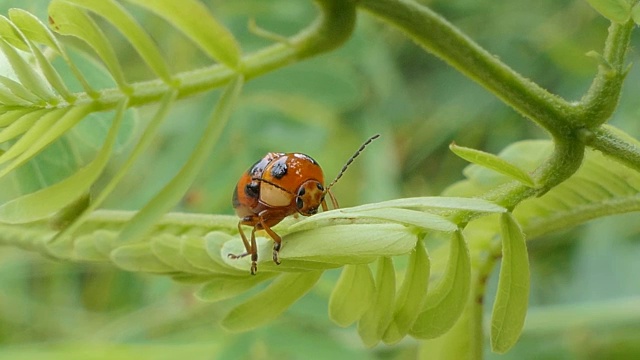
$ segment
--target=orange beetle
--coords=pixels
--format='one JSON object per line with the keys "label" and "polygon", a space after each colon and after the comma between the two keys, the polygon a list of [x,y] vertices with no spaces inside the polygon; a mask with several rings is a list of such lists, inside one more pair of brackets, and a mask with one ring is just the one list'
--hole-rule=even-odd
{"label": "orange beetle", "polygon": [[[258,257],[255,236],[256,230],[265,230],[274,241],[273,252],[273,261],[280,265],[279,254],[282,239],[271,228],[288,216],[297,213],[307,217],[316,214],[320,205],[325,212],[328,208],[324,197],[328,194],[334,208],[339,207],[336,200],[330,189],[340,178],[356,157],[363,151],[366,146],[380,135],[375,135],[365,141],[362,145],[346,163],[333,181],[325,189],[323,171],[317,162],[308,155],[297,153],[268,153],[245,172],[238,182],[233,193],[232,203],[236,213],[241,219],[238,223],[238,227],[246,252],[238,255],[229,253],[229,257],[235,259],[251,255],[251,274],[256,274]],[[242,229],[242,225],[253,226],[249,242]]]}

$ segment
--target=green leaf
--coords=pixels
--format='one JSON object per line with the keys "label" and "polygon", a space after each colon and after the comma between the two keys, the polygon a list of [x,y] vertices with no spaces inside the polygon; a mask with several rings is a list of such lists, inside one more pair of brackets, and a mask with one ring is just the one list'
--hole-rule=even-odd
{"label": "green leaf", "polygon": [[629,20],[631,13],[631,7],[630,3],[626,0],[586,0],[590,5],[603,16],[608,19],[614,22],[619,23],[623,23]]}
{"label": "green leaf", "polygon": [[13,162],[0,171],[0,177],[4,176],[33,157],[75,125],[94,109],[94,104],[87,104],[70,108],[60,108],[52,110],[45,109],[34,112],[34,116],[42,116],[42,118],[30,129],[6,152],[0,156],[0,163],[4,163],[8,160],[15,158]]}
{"label": "green leaf", "polygon": [[430,273],[430,263],[426,248],[422,241],[418,241],[415,248],[410,257],[408,267],[398,294],[395,306],[394,318],[392,324],[388,329],[383,339],[385,343],[390,344],[397,343],[407,334],[423,308],[426,299]]}
{"label": "green leaf", "polygon": [[10,126],[13,122],[17,121],[24,116],[33,112],[31,109],[21,109],[17,110],[7,111],[1,114],[0,115],[0,127],[5,127]]}
{"label": "green leaf", "polygon": [[158,109],[154,116],[142,133],[142,135],[129,155],[124,163],[120,165],[116,173],[112,175],[111,179],[89,205],[82,214],[80,214],[74,223],[62,232],[57,235],[57,237],[63,237],[75,231],[83,222],[90,213],[101,205],[116,187],[146,148],[149,146],[156,135],[161,123],[167,115],[171,106],[175,101],[177,95],[175,91],[166,94],[161,101]]}
{"label": "green leaf", "polygon": [[[33,125],[41,118],[36,113],[32,113],[26,116],[22,116],[18,118],[6,127],[0,131],[0,143],[6,142],[15,138],[26,132],[33,127]],[[18,116],[24,114],[17,113],[13,113]]]}
{"label": "green leaf", "polygon": [[[499,213],[506,212],[505,208],[486,200],[475,198],[453,197],[416,197],[412,198],[404,198],[363,205],[349,208],[339,209],[344,212],[357,212],[366,210],[383,209],[391,207],[406,208],[435,209],[440,210],[458,210],[473,211],[491,213]],[[310,221],[311,219],[320,215],[319,214],[304,220]]]}
{"label": "green leaf", "polygon": [[63,35],[67,35],[76,37],[87,43],[98,55],[105,64],[119,87],[123,90],[128,90],[130,86],[128,85],[114,50],[109,41],[101,30],[89,16],[82,10],[75,6],[70,4],[63,0],[52,0],[49,7],[50,26],[57,32]]}
{"label": "green leaf", "polygon": [[343,269],[341,274],[331,294],[329,301],[329,318],[339,326],[346,327],[359,320],[364,313],[369,307],[372,299],[375,293],[375,284],[373,276],[368,265],[346,265]]}
{"label": "green leaf", "polygon": [[65,1],[87,9],[104,18],[120,31],[154,72],[167,83],[171,82],[171,74],[168,66],[159,50],[150,36],[120,4],[112,0],[63,0]]}
{"label": "green leaf", "polygon": [[[32,105],[33,103],[24,99],[24,98],[18,96],[13,93],[7,86],[0,82],[0,105],[17,106],[24,107]],[[6,77],[4,81],[8,80]]]}
{"label": "green leaf", "polygon": [[267,288],[231,310],[222,321],[221,325],[225,328],[232,331],[247,331],[262,326],[276,319],[289,307],[312,288],[321,276],[321,271],[310,272],[283,274],[276,278]]}
{"label": "green leaf", "polygon": [[21,9],[9,9],[9,14],[11,19],[27,38],[34,42],[43,44],[47,46],[62,57],[88,94],[93,98],[97,98],[99,95],[89,84],[84,76],[76,66],[74,61],[72,61],[57,40],[51,31],[36,17],[30,13]]}
{"label": "green leaf", "polygon": [[41,102],[41,99],[28,89],[18,82],[10,78],[0,75],[0,83],[8,90],[17,97],[26,100],[27,105],[32,105]]}
{"label": "green leaf", "polygon": [[152,252],[150,243],[146,242],[137,244],[121,246],[112,251],[110,257],[114,264],[125,270],[135,272],[160,273],[174,273],[176,270],[169,265],[159,260]]}
{"label": "green leaf", "polygon": [[[284,261],[288,259],[295,259],[340,264],[359,264],[371,262],[380,256],[391,256],[407,254],[415,247],[416,239],[414,234],[404,226],[396,224],[353,224],[349,225],[339,225],[322,227],[312,230],[296,232],[284,236],[280,253],[280,258]],[[261,257],[271,258],[270,252],[260,253]]]}
{"label": "green leaf", "polygon": [[640,24],[640,3],[636,3],[631,10],[631,16],[633,20],[636,24]]}
{"label": "green leaf", "polygon": [[433,338],[441,335],[448,331],[455,324],[462,312],[467,302],[470,290],[470,281],[471,273],[469,252],[464,238],[461,232],[457,230],[452,237],[450,245],[450,251],[448,263],[443,277],[432,291],[427,295],[424,309],[418,316],[409,333],[416,338],[425,339]]}
{"label": "green leaf", "polygon": [[71,93],[64,83],[60,75],[38,47],[30,42],[31,51],[35,56],[42,72],[50,85],[68,102],[73,103],[77,97]]}
{"label": "green leaf", "polygon": [[14,25],[4,16],[0,15],[0,37],[12,46],[22,51],[29,52],[29,47],[27,43],[26,43],[21,35],[16,29]]}
{"label": "green leaf", "polygon": [[527,312],[530,283],[529,264],[525,237],[519,225],[510,213],[501,214],[502,250],[502,262],[500,270],[497,293],[493,308],[491,323],[491,345],[494,352],[505,353],[516,343],[522,330]]}
{"label": "green leaf", "polygon": [[239,76],[233,79],[222,94],[214,111],[210,118],[201,138],[189,159],[174,178],[149,202],[145,205],[123,229],[118,239],[122,243],[134,241],[148,233],[157,219],[165,213],[181,199],[199,172],[204,166],[223,130],[230,116],[234,104],[242,88],[243,78]]}
{"label": "green leaf", "polygon": [[[241,275],[239,271],[237,272],[224,265],[219,262],[214,261],[208,252],[205,242],[206,237],[213,248],[216,243],[216,239],[218,239],[219,246],[215,257],[220,258],[220,249],[223,243],[229,240],[232,237],[227,234],[220,232],[213,232],[208,234],[204,238],[200,236],[186,236],[182,238],[180,253],[192,266],[210,272],[210,273],[225,274],[233,273],[237,276]],[[246,276],[246,273],[241,274]]]}
{"label": "green leaf", "polygon": [[109,255],[104,253],[97,245],[99,242],[104,240],[104,236],[107,236],[111,238],[114,236],[113,232],[109,232],[104,230],[100,230],[95,232],[78,236],[73,242],[73,259],[81,261],[109,261]]}
{"label": "green leaf", "polygon": [[14,48],[4,40],[0,40],[0,48],[9,61],[21,84],[41,99],[53,105],[57,104],[59,100],[53,93],[39,73],[35,69],[33,65],[28,63]]}
{"label": "green leaf", "polygon": [[208,272],[193,266],[180,254],[181,242],[180,240],[176,241],[176,236],[168,234],[160,234],[152,238],[151,245],[151,251],[159,260],[167,264],[176,270],[191,274],[208,274]]}
{"label": "green leaf", "polygon": [[470,162],[487,168],[509,177],[522,183],[530,187],[534,187],[536,186],[533,179],[528,172],[509,162],[495,155],[474,149],[458,146],[454,143],[452,143],[449,148],[458,156]]}
{"label": "green leaf", "polygon": [[248,271],[249,267],[247,266],[241,269],[235,268],[227,263],[228,259],[227,256],[228,252],[223,252],[223,246],[235,238],[227,233],[219,231],[212,231],[205,236],[204,241],[205,249],[212,263],[208,263],[207,266],[212,267],[216,273],[220,273],[239,276],[240,275],[244,276],[248,275]]}
{"label": "green leaf", "polygon": [[58,230],[62,229],[66,227],[76,219],[81,213],[87,209],[91,201],[91,195],[88,191],[61,209],[50,218],[48,223],[51,228]]}
{"label": "green leaf", "polygon": [[398,208],[382,208],[378,209],[371,209],[358,212],[342,211],[346,209],[338,209],[321,213],[308,218],[292,225],[289,230],[298,231],[334,224],[338,221],[347,219],[351,223],[357,222],[356,219],[362,219],[364,223],[368,223],[372,219],[377,219],[401,223],[402,224],[416,226],[423,229],[448,232],[452,232],[456,230],[457,226],[445,217],[420,211]]}
{"label": "green leaf", "polygon": [[381,257],[378,262],[378,268],[376,274],[376,287],[374,296],[371,299],[371,303],[369,307],[362,316],[358,323],[358,333],[366,347],[371,347],[377,344],[382,338],[386,330],[393,318],[395,291],[395,271],[391,258],[387,257]]}
{"label": "green leaf", "polygon": [[266,273],[262,272],[252,276],[249,275],[242,279],[229,277],[222,277],[211,280],[202,286],[194,295],[200,300],[210,302],[216,302],[235,297],[249,290],[262,282],[267,280],[275,275],[275,273]]}
{"label": "green leaf", "polygon": [[[11,44],[19,49],[34,55],[43,74],[46,78],[49,84],[61,95],[69,102],[75,101],[75,96],[67,89],[59,75],[50,62],[46,58],[40,49],[31,42],[29,38],[22,34],[21,29],[4,17],[0,15],[0,27],[3,31],[3,38]],[[42,98],[54,104],[58,103],[58,99],[51,93],[49,89],[41,80],[38,74],[34,74],[35,78],[34,80],[42,83],[38,85],[42,88],[32,90]],[[9,33],[17,39],[12,41],[13,38],[8,37],[6,33]],[[30,25],[39,29],[39,27],[32,22]],[[37,39],[41,38],[40,34],[36,34]],[[23,16],[17,15],[18,18],[24,18]],[[39,24],[38,20],[35,21]]]}
{"label": "green leaf", "polygon": [[[111,128],[102,148],[92,161],[73,175],[53,185],[35,192],[28,194],[7,202],[0,206],[0,222],[9,223],[26,223],[44,218],[53,214],[84,194],[100,175],[110,157],[113,146],[116,140],[126,106],[126,102],[121,102],[113,121]],[[13,164],[28,156],[29,151],[25,151]],[[72,113],[79,108],[74,108],[66,114]],[[54,126],[48,131],[53,133]],[[56,125],[64,121],[63,117]],[[2,175],[7,174],[4,168]]]}
{"label": "green leaf", "polygon": [[8,11],[11,21],[17,26],[27,39],[46,45],[58,53],[61,53],[61,48],[54,36],[36,16],[25,10],[17,8],[13,8]]}
{"label": "green leaf", "polygon": [[171,0],[157,0],[153,1],[141,0],[126,0],[129,2],[145,8],[155,13],[163,18],[186,35],[191,40],[203,50],[207,55],[231,68],[237,68],[240,60],[240,49],[233,36],[221,23],[214,18],[203,4],[194,0],[183,0],[179,1]]}

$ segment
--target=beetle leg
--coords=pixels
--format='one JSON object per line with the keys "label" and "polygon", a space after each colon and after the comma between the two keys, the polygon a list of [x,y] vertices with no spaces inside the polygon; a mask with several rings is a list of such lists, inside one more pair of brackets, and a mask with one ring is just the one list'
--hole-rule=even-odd
{"label": "beetle leg", "polygon": [[[334,209],[338,209],[339,208],[339,204],[338,204],[337,200],[331,191],[327,191],[328,194],[330,198]],[[323,209],[324,211],[324,206]]]}
{"label": "beetle leg", "polygon": [[246,251],[243,253],[238,255],[234,254],[228,254],[229,259],[230,258],[235,259],[241,258],[250,254],[251,252],[251,247],[242,228],[243,221],[241,220],[238,224],[238,228],[239,234],[240,234]]}
{"label": "beetle leg", "polygon": [[258,255],[256,241],[255,236],[255,232],[257,228],[255,225],[251,233],[251,251],[250,249],[251,257],[251,267],[250,269],[251,275],[255,275],[257,271],[257,265]]}
{"label": "beetle leg", "polygon": [[281,237],[277,234],[266,224],[262,215],[259,216],[260,220],[260,224],[263,229],[268,233],[273,240],[274,241],[273,252],[273,261],[278,265],[280,264],[279,255],[279,251],[281,247],[281,241],[282,241]]}

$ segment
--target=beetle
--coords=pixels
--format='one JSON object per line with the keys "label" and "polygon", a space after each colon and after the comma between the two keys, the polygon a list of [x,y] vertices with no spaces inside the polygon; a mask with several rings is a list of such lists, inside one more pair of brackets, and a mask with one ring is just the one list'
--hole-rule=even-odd
{"label": "beetle", "polygon": [[[258,256],[255,235],[256,231],[264,229],[274,242],[272,259],[276,264],[280,264],[279,255],[282,239],[272,228],[290,215],[297,214],[308,216],[316,214],[321,206],[324,212],[328,210],[325,198],[328,195],[334,208],[338,208],[338,203],[331,190],[357,156],[374,140],[378,138],[377,134],[365,141],[355,153],[349,158],[336,177],[326,188],[324,184],[324,175],[321,167],[314,159],[307,155],[300,153],[290,153],[270,152],[248,169],[240,178],[233,192],[232,203],[236,213],[240,218],[238,229],[246,251],[240,254],[228,254],[229,258],[236,259],[251,255],[251,266],[250,271],[253,276],[256,272]],[[253,227],[250,238],[247,238],[242,228],[243,225]]]}

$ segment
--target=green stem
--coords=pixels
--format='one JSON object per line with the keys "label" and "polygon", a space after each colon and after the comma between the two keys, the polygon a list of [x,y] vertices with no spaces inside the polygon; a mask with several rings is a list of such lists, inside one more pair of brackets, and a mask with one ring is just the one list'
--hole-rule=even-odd
{"label": "green stem", "polygon": [[620,24],[612,23],[608,30],[608,36],[605,43],[604,53],[600,59],[601,62],[598,67],[598,72],[590,87],[576,108],[579,121],[580,125],[591,128],[602,124],[608,120],[615,110],[617,106],[622,86],[627,72],[625,62],[626,54],[630,43],[631,33],[635,26],[631,20],[624,24]]}
{"label": "green stem", "polygon": [[[241,69],[246,80],[250,79],[320,53],[329,51],[343,44],[350,36],[355,25],[356,17],[356,9],[352,1],[338,0],[316,0],[320,13],[316,20],[309,26],[291,38],[289,42],[275,44],[249,55],[243,57]],[[159,79],[132,84],[132,94],[124,94],[117,88],[101,90],[97,100],[85,93],[77,94],[78,98],[74,106],[87,102],[97,102],[99,112],[113,109],[125,97],[129,97],[128,106],[135,107],[159,102],[166,94],[175,90],[179,99],[210,90],[225,85],[233,78],[238,75],[235,70],[220,64],[216,64],[208,67],[175,75],[176,84],[168,84]]]}
{"label": "green stem", "polygon": [[361,0],[358,5],[375,15],[398,27],[426,49],[442,59],[465,75],[478,82],[516,110],[537,123],[556,137],[570,132],[568,125],[563,119],[573,111],[573,106],[559,97],[548,92],[516,72],[503,63],[495,56],[489,53],[443,18],[426,7],[416,2],[405,0]]}
{"label": "green stem", "polygon": [[605,154],[635,170],[640,171],[640,149],[636,141],[626,140],[616,134],[606,127],[600,127],[593,132],[593,136],[586,140],[588,146]]}

